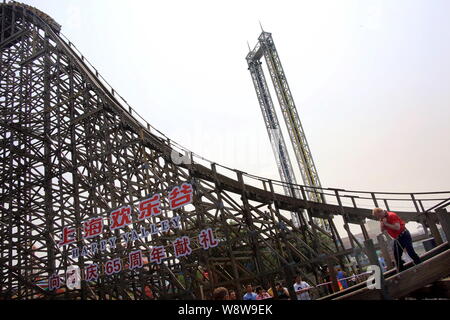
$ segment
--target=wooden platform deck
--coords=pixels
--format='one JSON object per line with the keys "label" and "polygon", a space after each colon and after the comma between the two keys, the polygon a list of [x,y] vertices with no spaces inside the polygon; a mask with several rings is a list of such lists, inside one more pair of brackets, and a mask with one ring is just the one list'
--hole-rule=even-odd
{"label": "wooden platform deck", "polygon": [[[394,268],[384,273],[385,282],[384,283],[385,292],[390,299],[398,299],[406,297],[420,289],[432,284],[440,281],[450,275],[450,247],[448,241],[421,256],[423,262],[415,267],[411,261],[404,266],[408,269],[398,274]],[[374,289],[368,289],[366,283],[364,282],[344,290],[322,298],[318,300],[378,300],[383,299],[383,295],[382,290]]]}

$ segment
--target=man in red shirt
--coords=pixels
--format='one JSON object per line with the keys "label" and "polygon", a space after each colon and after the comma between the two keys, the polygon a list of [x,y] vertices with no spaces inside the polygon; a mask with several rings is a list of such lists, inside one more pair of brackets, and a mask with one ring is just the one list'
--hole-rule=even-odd
{"label": "man in red shirt", "polygon": [[413,247],[411,235],[405,226],[405,222],[399,218],[397,214],[384,210],[380,208],[374,208],[373,211],[373,215],[380,220],[380,226],[382,232],[386,231],[394,240],[394,246],[393,248],[396,264],[400,272],[404,270],[404,261],[401,259],[404,248],[416,265],[422,262],[419,257],[416,253]]}

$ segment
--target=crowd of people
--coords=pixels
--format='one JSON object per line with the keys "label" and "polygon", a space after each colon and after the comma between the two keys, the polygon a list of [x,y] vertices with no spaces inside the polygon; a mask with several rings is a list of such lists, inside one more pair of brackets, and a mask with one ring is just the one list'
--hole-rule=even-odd
{"label": "crowd of people", "polygon": [[[304,281],[300,275],[296,276],[293,284],[292,285],[296,296],[292,297],[287,287],[283,286],[282,282],[277,282],[274,287],[270,287],[266,290],[262,285],[255,286],[251,284],[246,285],[245,292],[242,297],[238,297],[235,290],[228,290],[227,288],[223,287],[216,288],[213,293],[213,300],[264,300],[268,299],[289,300],[313,300],[315,296],[320,296],[318,289],[324,285],[324,289],[325,295],[333,292],[329,274],[323,278],[323,282],[315,286],[310,285],[308,282]],[[341,268],[336,268],[336,280],[339,285],[339,290],[343,290],[354,284],[362,280],[361,276],[353,274],[348,278],[346,274]]]}
{"label": "crowd of people", "polygon": [[[237,297],[235,290],[229,290],[223,287],[216,288],[213,293],[213,299],[216,300],[260,300],[273,299],[274,297],[273,289],[265,290],[262,286],[257,286],[255,289],[251,283],[246,286],[246,292],[241,299]],[[275,287],[277,292],[278,299],[289,299],[289,293],[287,288],[281,286],[281,283],[277,283]]]}

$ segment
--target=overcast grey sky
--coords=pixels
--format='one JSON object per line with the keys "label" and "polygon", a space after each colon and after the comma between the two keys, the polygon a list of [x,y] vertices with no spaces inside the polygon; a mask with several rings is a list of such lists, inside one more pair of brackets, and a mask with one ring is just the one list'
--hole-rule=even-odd
{"label": "overcast grey sky", "polygon": [[174,140],[210,160],[257,175],[278,179],[277,169],[245,59],[248,41],[253,49],[260,32],[259,22],[273,35],[323,186],[358,190],[404,192],[450,190],[450,107],[450,1],[260,1],[198,1],[24,0],[50,15],[63,26],[62,31],[81,51],[126,100],[154,126]]}

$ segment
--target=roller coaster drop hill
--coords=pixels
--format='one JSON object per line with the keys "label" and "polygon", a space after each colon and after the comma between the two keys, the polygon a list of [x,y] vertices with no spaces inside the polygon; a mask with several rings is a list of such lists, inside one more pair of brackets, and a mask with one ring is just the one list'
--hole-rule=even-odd
{"label": "roller coaster drop hill", "polygon": [[[0,178],[0,297],[7,299],[195,299],[208,298],[215,287],[222,286],[235,289],[240,296],[246,283],[270,286],[282,280],[293,294],[291,283],[297,273],[314,286],[322,282],[324,265],[330,268],[333,289],[337,287],[334,270],[337,265],[352,273],[368,264],[378,264],[375,247],[364,225],[374,206],[395,210],[403,220],[421,223],[427,236],[433,238],[437,246],[425,254],[423,263],[398,274],[391,267],[384,275],[381,289],[370,290],[362,283],[330,295],[318,288],[321,299],[374,299],[406,297],[417,290],[436,283],[450,274],[450,251],[438,228],[449,238],[450,220],[445,208],[449,205],[450,192],[406,193],[364,192],[302,185],[258,177],[211,162],[175,143],[140,117],[61,32],[61,26],[46,14],[30,6],[16,2],[3,2],[0,6],[0,111]],[[342,216],[352,248],[346,248],[333,222],[333,216]],[[365,240],[363,244],[351,233],[350,225],[359,225]],[[381,235],[377,244],[388,261],[389,253]],[[74,270],[75,280],[69,283],[68,270]],[[290,218],[290,213],[300,213],[296,222]],[[397,211],[398,203],[410,209]]]}

